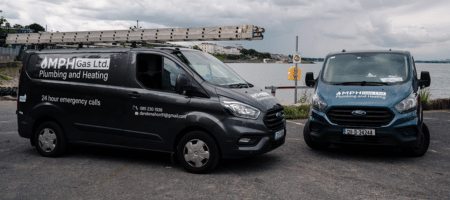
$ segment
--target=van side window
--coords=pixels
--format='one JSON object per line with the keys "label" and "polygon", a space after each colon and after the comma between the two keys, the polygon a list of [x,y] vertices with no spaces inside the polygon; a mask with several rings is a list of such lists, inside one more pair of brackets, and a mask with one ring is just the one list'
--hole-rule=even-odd
{"label": "van side window", "polygon": [[169,59],[165,57],[157,55],[145,54],[138,54],[137,57],[137,80],[145,87],[151,89],[157,89],[169,92],[175,92],[175,84],[178,74],[186,74],[184,70],[177,64]]}

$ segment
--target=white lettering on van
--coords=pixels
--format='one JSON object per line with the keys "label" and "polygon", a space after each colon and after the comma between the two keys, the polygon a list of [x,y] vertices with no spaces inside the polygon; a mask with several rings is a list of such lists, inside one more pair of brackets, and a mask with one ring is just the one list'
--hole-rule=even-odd
{"label": "white lettering on van", "polygon": [[55,69],[58,61],[58,58],[54,58],[54,60],[51,59],[53,58],[49,58],[48,63],[48,68],[51,68],[53,66]]}
{"label": "white lettering on van", "polygon": [[58,67],[58,69],[60,69],[62,65],[63,67],[66,63],[66,59],[63,58],[59,58]]}
{"label": "white lettering on van", "polygon": [[386,99],[386,92],[367,91],[344,91],[340,92],[340,91],[336,93],[336,98],[375,98]]}
{"label": "white lettering on van", "polygon": [[63,66],[66,66],[66,69],[73,69],[94,70],[109,70],[110,64],[110,59],[90,58],[71,58],[73,59],[68,58],[67,60],[64,58],[49,58],[45,57],[42,61],[40,65],[41,69],[49,69],[52,67],[55,69],[59,69]]}
{"label": "white lettering on van", "polygon": [[261,93],[256,93],[249,95],[259,101],[267,99],[274,98],[273,96],[266,92],[259,92]]}

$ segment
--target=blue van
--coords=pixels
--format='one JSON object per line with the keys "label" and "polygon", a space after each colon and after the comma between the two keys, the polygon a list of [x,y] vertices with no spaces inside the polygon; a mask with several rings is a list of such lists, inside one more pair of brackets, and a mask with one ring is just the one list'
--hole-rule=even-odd
{"label": "blue van", "polygon": [[430,141],[430,134],[428,128],[423,122],[423,113],[420,101],[420,89],[429,86],[431,81],[429,72],[423,71],[419,80],[413,57],[408,51],[368,51],[348,52],[344,51],[328,54],[316,80],[312,72],[307,73],[305,79],[306,85],[315,89],[312,101],[310,116],[308,121],[304,128],[304,139],[307,145],[313,149],[326,149],[332,144],[340,144],[375,145],[402,147],[402,151],[412,156],[422,156],[427,152]]}

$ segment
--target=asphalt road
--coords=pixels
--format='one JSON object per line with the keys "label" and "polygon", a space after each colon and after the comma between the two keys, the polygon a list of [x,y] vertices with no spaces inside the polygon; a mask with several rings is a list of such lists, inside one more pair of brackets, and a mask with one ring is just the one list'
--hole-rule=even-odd
{"label": "asphalt road", "polygon": [[418,158],[405,157],[399,149],[368,147],[333,147],[324,151],[315,151],[307,147],[302,138],[304,120],[289,121],[287,125],[287,139],[285,145],[269,153],[249,159],[223,161],[215,171],[206,175],[198,175],[185,172],[179,164],[171,164],[169,154],[128,150],[78,146],[72,149],[67,155],[57,158],[41,157],[27,139],[18,136],[15,111],[16,101],[0,101],[0,199],[450,199],[450,111],[425,112],[425,121],[428,125],[431,133],[431,143],[429,151],[425,156]]}

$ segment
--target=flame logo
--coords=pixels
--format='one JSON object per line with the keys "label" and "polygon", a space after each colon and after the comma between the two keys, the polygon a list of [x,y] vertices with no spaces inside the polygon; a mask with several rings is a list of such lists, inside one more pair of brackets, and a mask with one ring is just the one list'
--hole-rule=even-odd
{"label": "flame logo", "polygon": [[41,63],[41,68],[43,69],[47,68],[47,58],[46,55],[44,59]]}

